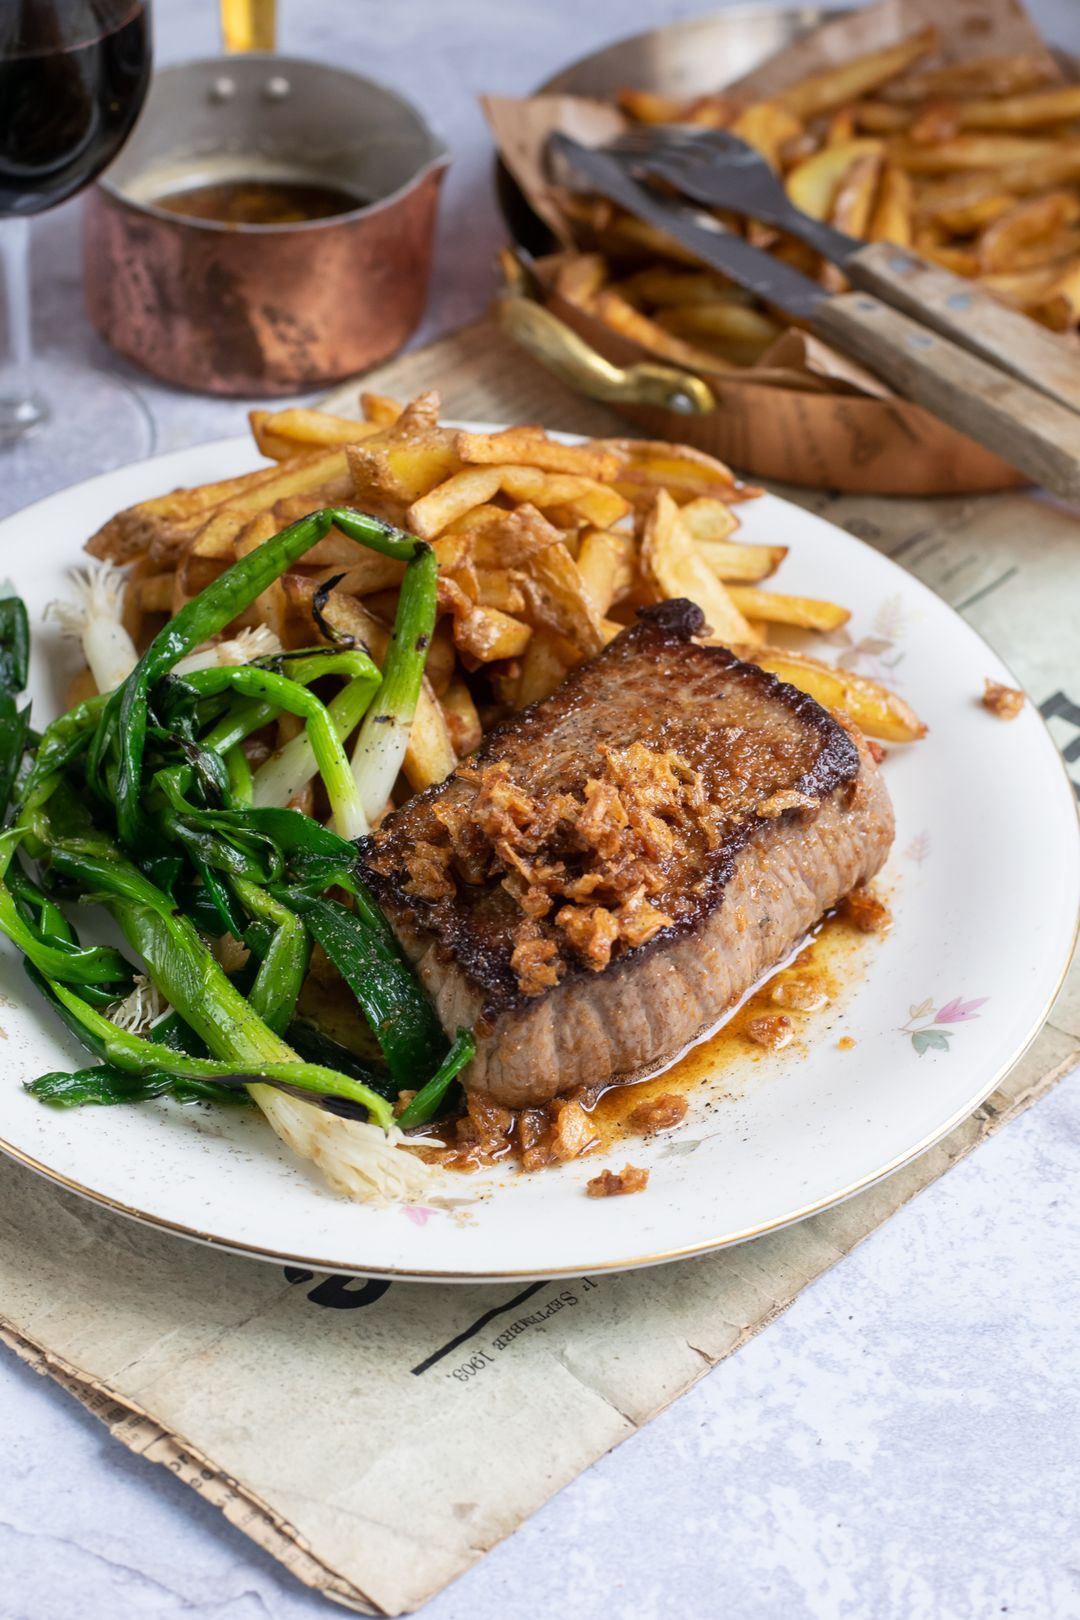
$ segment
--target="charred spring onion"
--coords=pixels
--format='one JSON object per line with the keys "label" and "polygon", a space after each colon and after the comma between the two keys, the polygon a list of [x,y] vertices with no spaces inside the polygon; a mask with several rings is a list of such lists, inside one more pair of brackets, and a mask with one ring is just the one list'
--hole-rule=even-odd
{"label": "charred spring onion", "polygon": [[[475,1046],[465,1030],[451,1046],[381,913],[360,882],[352,840],[385,808],[405,753],[435,618],[437,561],[428,545],[359,512],[334,507],[315,512],[251,552],[184,607],[137,660],[119,632],[119,579],[97,576],[84,582],[82,610],[52,612],[81,638],[102,696],[82,703],[34,737],[18,697],[26,682],[29,640],[25,609],[14,597],[0,603],[0,857],[0,929],[20,949],[37,989],[97,1059],[97,1067],[41,1076],[27,1089],[59,1106],[120,1103],[156,1096],[218,1101],[249,1094],[288,1143],[320,1165],[333,1187],[354,1196],[377,1192],[417,1193],[430,1172],[403,1145],[392,1102],[401,1090],[412,1094],[400,1118],[407,1129],[432,1120]],[[381,673],[364,650],[329,647],[294,653],[242,637],[221,642],[233,620],[331,528],[406,565],[393,636]],[[349,986],[382,1051],[385,1069],[364,1066],[294,1018],[314,944],[319,945]],[[58,900],[100,902],[114,918],[157,994],[119,950],[81,945]],[[253,773],[243,742],[282,713],[300,717],[305,730]],[[317,776],[330,799],[333,831],[287,806]],[[244,947],[231,974],[216,959],[210,939],[226,932]],[[326,703],[310,688],[329,675],[343,684]],[[140,1029],[145,1007],[152,1007],[155,1021]],[[359,728],[351,761],[344,745]]]}

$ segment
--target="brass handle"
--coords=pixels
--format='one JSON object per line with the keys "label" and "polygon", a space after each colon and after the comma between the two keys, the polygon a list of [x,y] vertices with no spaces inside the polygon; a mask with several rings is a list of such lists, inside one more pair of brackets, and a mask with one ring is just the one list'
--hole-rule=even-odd
{"label": "brass handle", "polygon": [[496,302],[496,316],[502,330],[564,382],[586,396],[604,402],[658,406],[681,415],[691,415],[712,411],[717,403],[710,387],[700,378],[676,368],[644,361],[624,368],[611,363],[554,314],[534,300],[513,292],[501,295]]}
{"label": "brass handle", "polygon": [[224,45],[226,52],[274,51],[276,39],[276,0],[220,0],[221,23]]}

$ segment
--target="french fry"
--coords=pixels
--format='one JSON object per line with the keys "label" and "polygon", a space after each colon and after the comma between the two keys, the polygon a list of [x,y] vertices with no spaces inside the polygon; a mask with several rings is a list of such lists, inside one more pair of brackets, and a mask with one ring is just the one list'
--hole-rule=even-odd
{"label": "french fry", "polygon": [[422,684],[401,770],[413,792],[420,792],[444,780],[457,766],[458,754],[444,710],[433,692],[430,682],[425,678]]}
{"label": "french fry", "polygon": [[694,372],[725,371],[731,369],[728,363],[711,352],[675,337],[620,296],[614,289],[609,287],[597,297],[595,311],[599,318],[621,334],[653,352]]}
{"label": "french fry", "polygon": [[446,689],[440,700],[443,716],[455,752],[460,759],[470,754],[479,746],[482,736],[482,728],[480,718],[470,691],[463,678],[457,675]]}
{"label": "french fry", "polygon": [[1035,128],[1059,122],[1067,122],[1080,117],[1080,85],[1070,84],[1036,91],[1026,94],[965,101],[956,106],[956,117],[961,128],[990,130]]}
{"label": "french fry", "polygon": [[453,634],[455,644],[469,667],[498,660],[518,657],[524,652],[533,633],[531,626],[512,616],[492,608],[472,607],[468,612],[454,617]]}
{"label": "french fry", "polygon": [[869,152],[858,158],[851,165],[832,201],[829,217],[833,226],[851,236],[862,238],[866,236],[877,193],[882,164],[880,152]]}
{"label": "french fry", "polygon": [[665,489],[660,489],[643,527],[640,562],[643,579],[654,591],[656,600],[686,597],[703,609],[710,634],[722,641],[752,642],[757,639],[746,620],[702,557],[681,519],[678,507]]}
{"label": "french fry", "polygon": [[516,502],[530,504],[545,512],[566,507],[581,521],[600,527],[610,527],[628,513],[630,506],[626,498],[610,485],[594,479],[573,474],[547,473],[530,466],[506,466],[499,469],[502,491]]}
{"label": "french fry", "polygon": [[[185,549],[186,554],[232,562],[235,557],[235,541],[250,520],[245,512],[226,505],[213,513],[204,526],[191,537]],[[152,558],[157,554],[152,546],[150,554]]]}
{"label": "french fry", "polygon": [[393,398],[364,390],[360,396],[361,410],[365,421],[384,427],[390,426],[398,421],[403,411],[402,404]]}
{"label": "french fry", "polygon": [[449,478],[461,466],[452,445],[453,435],[448,431],[433,430],[429,433],[391,441],[380,441],[348,447],[346,451],[355,499],[369,509],[373,505],[397,515]]}
{"label": "french fry", "polygon": [[919,112],[908,126],[908,140],[917,145],[929,145],[950,141],[960,134],[960,127],[958,109],[955,103],[941,102],[930,102]]}
{"label": "french fry", "polygon": [[211,484],[177,490],[121,511],[100,528],[88,541],[85,548],[92,556],[121,565],[148,551],[153,543],[165,535],[174,537],[177,552],[184,538],[202,526],[216,507],[240,499],[274,483],[280,470],[272,467]]}
{"label": "french fry", "polygon": [[788,625],[827,633],[840,627],[850,619],[850,611],[836,603],[826,600],[759,590],[752,587],[733,583],[725,586],[730,599],[743,615],[751,621]]}
{"label": "french fry", "polygon": [[1053,330],[1063,332],[1075,327],[1080,319],[1080,257],[1066,267],[1053,286],[1030,312],[1039,321]]}
{"label": "french fry", "polygon": [[[476,507],[464,513],[445,528],[436,547],[437,552],[453,539],[468,540],[471,549],[479,537],[491,529],[504,524],[510,515],[505,507],[489,502]],[[494,565],[495,556],[484,551],[484,557]]]}
{"label": "french fry", "polygon": [[803,134],[802,122],[791,109],[779,101],[764,101],[747,106],[731,124],[731,131],[761,153],[774,169],[779,169],[785,145]]}
{"label": "french fry", "polygon": [[469,536],[472,558],[476,566],[482,568],[502,567],[515,569],[524,567],[536,552],[563,543],[564,533],[532,506],[526,503],[511,511],[496,509],[499,522],[487,524]]}
{"label": "french fry", "polygon": [[513,705],[519,709],[544,699],[557,689],[568,672],[580,660],[576,649],[553,631],[541,629],[535,631],[523,656]]}
{"label": "french fry", "polygon": [[912,114],[905,108],[874,100],[864,100],[855,104],[853,111],[855,127],[868,134],[893,134],[909,129],[912,121]]}
{"label": "french fry", "polygon": [[554,630],[575,646],[581,655],[587,657],[598,653],[605,643],[601,622],[603,615],[594,602],[578,566],[562,544],[539,549],[528,561],[522,573],[521,581],[528,605],[524,616],[533,626]]}
{"label": "french fry", "polygon": [[[722,542],[739,527],[739,519],[725,502],[709,497],[696,497],[682,506],[681,513],[684,523],[695,541],[705,541]],[[761,577],[755,573],[754,578]]]}
{"label": "french fry", "polygon": [[634,581],[635,563],[635,548],[632,536],[622,531],[591,529],[583,537],[577,560],[579,573],[597,614],[603,617],[610,607],[629,591]]}
{"label": "french fry", "polygon": [[445,577],[454,581],[476,605],[495,608],[512,615],[523,615],[529,603],[516,571],[503,568],[478,568],[468,564],[460,568],[445,570]]}
{"label": "french fry", "polygon": [[319,497],[331,489],[345,493],[348,488],[348,464],[344,447],[304,454],[274,467],[268,480],[238,493],[228,500],[229,509],[251,517],[285,499],[302,496]]}
{"label": "french fry", "polygon": [[444,619],[438,623],[432,636],[425,665],[425,673],[436,695],[441,698],[454,676],[456,667],[456,660],[450,624]]}
{"label": "french fry", "polygon": [[727,502],[736,502],[757,497],[763,492],[754,486],[742,484],[725,464],[705,452],[686,445],[676,445],[668,442],[631,439],[600,440],[620,457],[621,465],[615,486],[637,507],[652,507],[654,492],[663,487],[680,503],[702,496]]}
{"label": "french fry", "polygon": [[913,174],[933,175],[968,169],[985,169],[1000,171],[1010,165],[1038,163],[1055,158],[1059,149],[1058,142],[1004,134],[961,134],[952,139],[925,144],[902,138],[893,139],[888,143],[887,154],[889,163]]}
{"label": "french fry", "polygon": [[886,163],[882,168],[877,190],[866,233],[869,241],[885,241],[907,247],[912,242],[914,194],[911,179],[905,172]]}
{"label": "french fry", "polygon": [[667,331],[677,336],[688,336],[755,345],[764,348],[780,334],[781,326],[764,312],[726,300],[713,303],[696,303],[661,311],[653,318]]}
{"label": "french fry", "polygon": [[1080,142],[1072,140],[1058,143],[1052,153],[1038,158],[1007,164],[994,171],[974,170],[953,175],[927,185],[916,196],[916,214],[925,218],[939,218],[959,208],[969,208],[991,197],[1007,194],[1015,198],[1028,195],[1080,179]]}
{"label": "french fry", "polygon": [[966,277],[975,277],[979,271],[978,256],[973,248],[951,245],[939,230],[933,226],[916,227],[914,235],[914,246],[925,258],[950,270],[955,274]]}
{"label": "french fry", "polygon": [[930,26],[897,43],[809,76],[780,92],[775,99],[801,120],[806,120],[872,94],[937,46],[937,30]]}
{"label": "french fry", "polygon": [[1014,307],[1027,310],[1050,298],[1061,282],[1069,273],[1069,267],[1050,265],[1019,271],[993,273],[979,276],[980,283],[1004,302]]}
{"label": "french fry", "polygon": [[796,166],[786,177],[785,186],[791,201],[804,212],[819,220],[827,220],[837,195],[857,160],[869,155],[880,155],[883,150],[882,142],[872,137],[859,137],[837,146],[826,148]]}
{"label": "french fry", "polygon": [[[697,538],[696,541],[700,554],[719,579],[724,582],[756,582],[768,577],[779,567],[787,553],[787,548],[782,546],[751,544]],[[680,510],[685,523],[688,508],[684,507]]]}
{"label": "french fry", "polygon": [[348,446],[345,452],[356,498],[364,503],[367,509],[399,518],[406,507],[445,479],[460,466],[453,449],[453,432],[439,425],[440,395],[430,390],[412,399],[394,422],[364,444]]}
{"label": "french fry", "polygon": [[613,256],[642,255],[665,258],[700,269],[700,260],[694,252],[654,226],[629,214],[610,210],[605,221],[594,233],[596,246]]}
{"label": "french fry", "polygon": [[786,170],[806,160],[821,150],[823,143],[821,131],[811,127],[784,142],[780,153],[781,167]]}
{"label": "french fry", "polygon": [[901,105],[912,105],[931,100],[961,100],[971,97],[1007,96],[1030,90],[1046,82],[1054,71],[1045,56],[1020,55],[984,56],[913,74],[906,74],[882,85],[877,92],[883,99]]}
{"label": "french fry", "polygon": [[624,113],[635,122],[654,125],[660,125],[680,122],[686,103],[675,98],[649,91],[632,88],[621,88],[615,91],[615,101]]}
{"label": "french fry", "polygon": [[[504,469],[496,467],[474,467],[453,473],[449,478],[437,483],[407,508],[405,519],[408,528],[422,538],[433,539],[456,520],[460,519],[474,508],[488,502],[500,491]],[[456,464],[456,453],[451,453]]]}
{"label": "french fry", "polygon": [[597,295],[609,278],[609,267],[606,259],[600,253],[576,253],[566,257],[556,270],[555,289],[558,294],[569,302],[585,309],[591,308]]}
{"label": "french fry", "polygon": [[980,269],[987,273],[1032,267],[1021,262],[1028,251],[1041,240],[1053,244],[1062,227],[1073,224],[1080,216],[1080,200],[1075,193],[1058,190],[1019,203],[992,222],[981,234],[976,245]]}
{"label": "french fry", "polygon": [[925,735],[927,728],[903,699],[868,677],[846,669],[832,667],[815,659],[781,649],[751,645],[745,653],[755,664],[810,695],[825,707],[844,711],[866,735],[892,742],[912,742]]}
{"label": "french fry", "polygon": [[[127,596],[132,598],[141,613],[169,612],[172,589],[172,574],[166,573],[150,575],[130,581]],[[128,625],[133,640],[138,644],[138,629]]]}
{"label": "french fry", "polygon": [[[291,445],[293,455],[302,454],[314,449],[358,442],[372,437],[383,431],[379,424],[339,416],[313,409],[291,408],[276,413],[251,412],[252,426],[258,442],[260,430],[273,439]],[[255,418],[260,418],[256,429]]]}
{"label": "french fry", "polygon": [[[399,586],[404,574],[404,564],[354,544],[346,568],[339,562],[323,566],[316,575],[321,582],[337,577],[342,591],[350,595],[367,597]],[[306,573],[309,559],[306,555],[302,560]]]}
{"label": "french fry", "polygon": [[[366,647],[377,664],[381,664],[389,644],[390,628],[371,613],[367,608],[343,591],[335,589],[327,594],[321,609],[321,620],[332,629],[338,638]],[[321,623],[313,616],[312,605],[320,584],[312,578],[291,572],[283,576],[284,593],[289,609],[305,620],[308,636],[313,632],[318,639],[326,639]]]}
{"label": "french fry", "polygon": [[706,271],[689,271],[658,265],[637,272],[614,287],[624,300],[636,307],[643,303],[673,307],[721,302],[747,304],[752,295]]}
{"label": "french fry", "polygon": [[635,121],[650,124],[679,123],[715,128],[726,128],[737,110],[736,104],[720,94],[704,95],[688,101],[680,101],[648,91],[629,89],[616,91],[616,98],[623,111]]}
{"label": "french fry", "polygon": [[498,433],[484,434],[461,431],[455,435],[454,448],[461,461],[467,465],[523,465],[547,471],[575,474],[599,481],[611,481],[618,470],[618,458],[594,444],[568,445],[549,439],[541,428],[509,428]]}
{"label": "french fry", "polygon": [[965,236],[980,231],[1015,206],[1018,199],[1007,193],[991,193],[969,204],[943,208],[934,217],[934,222],[944,230],[959,236]]}
{"label": "french fry", "polygon": [[286,439],[277,436],[268,427],[273,413],[265,410],[253,410],[248,413],[249,424],[256,444],[261,454],[270,459],[281,462],[289,459],[297,453],[295,445]]}

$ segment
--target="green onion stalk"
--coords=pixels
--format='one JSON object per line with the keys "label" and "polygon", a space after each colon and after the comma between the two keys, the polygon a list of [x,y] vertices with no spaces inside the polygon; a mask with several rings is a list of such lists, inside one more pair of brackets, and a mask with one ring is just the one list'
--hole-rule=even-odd
{"label": "green onion stalk", "polygon": [[[450,1045],[383,916],[360,882],[352,842],[386,804],[407,743],[435,616],[436,563],[429,546],[368,516],[328,507],[293,525],[230,568],[167,624],[117,691],[81,705],[34,738],[13,699],[25,684],[28,638],[22,604],[0,603],[0,809],[11,799],[15,821],[0,837],[0,927],[21,949],[34,982],[100,1063],[74,1075],[44,1075],[30,1089],[59,1105],[167,1094],[216,1100],[248,1092],[288,1144],[320,1165],[333,1186],[351,1195],[375,1190],[415,1197],[428,1173],[413,1155],[394,1151],[401,1137],[389,1098],[395,1089],[415,1092],[402,1117],[407,1129],[430,1122],[475,1047],[467,1030]],[[331,528],[407,564],[393,637],[381,676],[365,651],[334,649],[278,655],[245,665],[184,670],[166,681],[178,662],[221,631]],[[82,946],[53,899],[20,865],[19,846],[39,862],[48,888],[105,904],[170,1009],[145,1038],[116,1024],[107,1011],[131,990],[134,970],[119,952]],[[339,1048],[293,1021],[313,942],[318,942],[350,986],[383,1051],[388,1073],[348,1063]],[[283,711],[304,719],[305,731],[253,774],[242,741]],[[233,933],[250,947],[245,995],[212,955],[201,929]],[[335,823],[333,832],[286,806],[315,774],[325,783]],[[308,687],[323,674],[345,678],[341,690],[325,705]],[[361,726],[351,766],[343,744]]]}

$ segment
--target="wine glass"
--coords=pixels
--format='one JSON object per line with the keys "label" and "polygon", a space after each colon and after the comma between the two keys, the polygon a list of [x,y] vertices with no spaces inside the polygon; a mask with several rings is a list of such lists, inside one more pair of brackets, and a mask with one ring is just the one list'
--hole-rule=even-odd
{"label": "wine glass", "polygon": [[31,217],[66,200],[87,186],[116,155],[135,123],[150,81],[151,48],[148,0],[0,0],[0,255],[7,312],[7,357],[0,365],[0,472],[31,490],[73,481],[88,473],[136,459],[151,447],[150,420],[136,393],[120,381],[66,359],[35,360],[32,347],[29,250]]}

